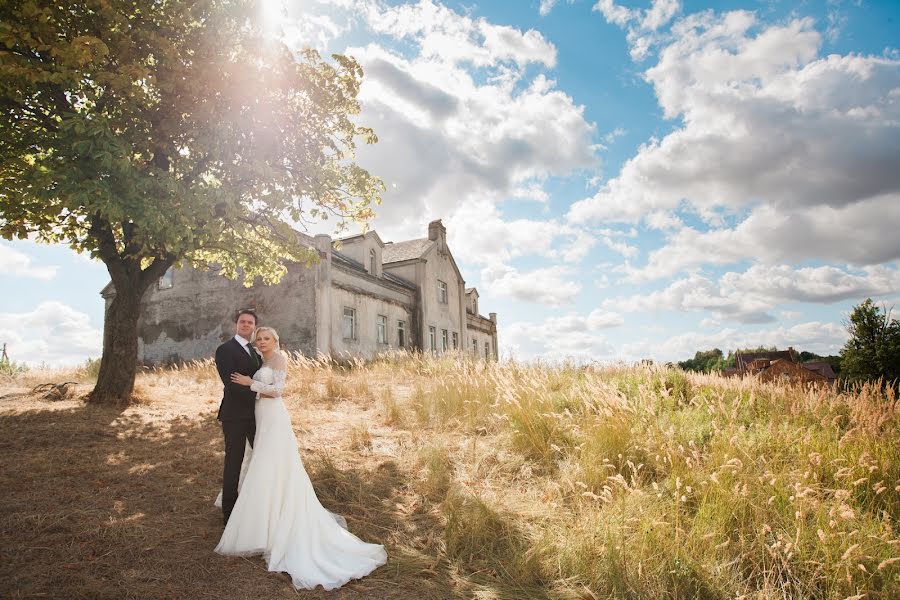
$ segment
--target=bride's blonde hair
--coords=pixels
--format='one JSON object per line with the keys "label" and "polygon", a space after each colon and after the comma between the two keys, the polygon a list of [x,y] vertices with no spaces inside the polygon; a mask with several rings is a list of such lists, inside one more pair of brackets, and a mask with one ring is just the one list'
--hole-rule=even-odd
{"label": "bride's blonde hair", "polygon": [[274,328],[267,326],[261,326],[254,331],[251,342],[255,343],[257,337],[260,332],[264,331],[268,331],[272,336],[275,340],[276,345],[276,349],[280,349],[280,341],[279,336],[277,332]]}

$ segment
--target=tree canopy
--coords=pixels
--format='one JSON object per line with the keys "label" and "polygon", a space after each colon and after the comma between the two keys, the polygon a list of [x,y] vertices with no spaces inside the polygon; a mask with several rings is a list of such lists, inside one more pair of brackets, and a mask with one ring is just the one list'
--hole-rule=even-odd
{"label": "tree canopy", "polygon": [[[7,239],[31,236],[48,243],[62,243],[105,262],[117,293],[104,332],[104,364],[120,336],[135,338],[117,359],[136,362],[136,327],[124,326],[137,318],[137,306],[145,291],[173,264],[218,265],[224,275],[274,283],[285,272],[285,260],[311,260],[310,250],[300,244],[293,227],[313,219],[336,218],[339,230],[345,223],[369,219],[383,189],[383,183],[353,162],[356,140],[377,141],[373,132],[353,122],[363,70],[352,58],[336,55],[326,62],[314,50],[292,51],[264,23],[259,2],[231,0],[81,0],[63,1],[0,2],[0,235]],[[103,387],[105,364],[97,388]],[[111,317],[119,329],[110,332]]]}
{"label": "tree canopy", "polygon": [[870,298],[853,309],[846,324],[850,336],[841,352],[842,376],[849,380],[873,380],[881,378],[888,382],[896,382],[900,377],[900,321],[892,317],[891,310],[876,305]]}
{"label": "tree canopy", "polygon": [[693,358],[678,362],[679,367],[685,370],[703,372],[720,371],[724,369],[724,356],[722,350],[717,348],[707,351],[700,351],[696,352]]}

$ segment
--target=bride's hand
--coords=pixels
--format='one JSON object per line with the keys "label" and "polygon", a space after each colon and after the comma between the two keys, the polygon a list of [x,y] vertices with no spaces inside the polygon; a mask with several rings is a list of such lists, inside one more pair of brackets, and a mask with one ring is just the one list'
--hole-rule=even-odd
{"label": "bride's hand", "polygon": [[234,383],[245,386],[250,386],[253,381],[251,377],[237,373],[231,373],[231,382]]}

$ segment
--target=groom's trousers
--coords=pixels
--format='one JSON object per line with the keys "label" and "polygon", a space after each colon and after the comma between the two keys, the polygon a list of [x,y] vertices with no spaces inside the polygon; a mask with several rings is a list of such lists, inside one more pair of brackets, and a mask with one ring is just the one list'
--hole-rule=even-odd
{"label": "groom's trousers", "polygon": [[224,520],[226,524],[237,500],[240,474],[245,452],[245,440],[252,447],[255,435],[255,420],[239,419],[237,420],[221,420],[225,443],[225,453],[222,495],[222,505]]}

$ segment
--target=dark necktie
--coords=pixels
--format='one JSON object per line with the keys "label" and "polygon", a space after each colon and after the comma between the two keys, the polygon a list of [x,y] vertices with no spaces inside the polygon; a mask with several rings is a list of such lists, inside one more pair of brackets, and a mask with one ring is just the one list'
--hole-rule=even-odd
{"label": "dark necktie", "polygon": [[249,353],[254,366],[255,367],[259,366],[258,362],[258,358],[255,349],[249,341],[246,347]]}

